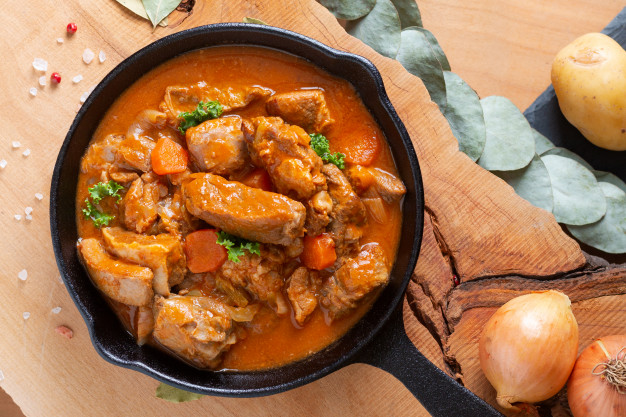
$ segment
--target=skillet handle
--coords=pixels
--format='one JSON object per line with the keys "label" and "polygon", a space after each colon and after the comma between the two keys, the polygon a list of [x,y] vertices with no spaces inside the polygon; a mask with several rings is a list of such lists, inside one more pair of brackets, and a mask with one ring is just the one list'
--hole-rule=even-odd
{"label": "skillet handle", "polygon": [[406,334],[402,316],[402,303],[397,307],[387,323],[368,345],[363,348],[357,356],[354,361],[373,365],[390,373],[403,383],[410,392],[414,395],[433,417],[504,417],[500,413],[470,391],[452,379],[423,356],[413,344]]}

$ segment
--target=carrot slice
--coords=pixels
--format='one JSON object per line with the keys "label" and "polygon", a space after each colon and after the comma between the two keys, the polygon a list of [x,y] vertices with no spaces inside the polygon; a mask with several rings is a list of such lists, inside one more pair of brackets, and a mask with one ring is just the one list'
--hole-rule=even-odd
{"label": "carrot slice", "polygon": [[304,239],[304,249],[300,257],[301,262],[309,269],[322,270],[327,268],[333,265],[337,258],[335,250],[335,244],[329,233],[324,233],[315,237],[305,236]]}
{"label": "carrot slice", "polygon": [[217,244],[217,230],[213,229],[202,229],[191,233],[186,236],[183,247],[187,260],[187,266],[192,273],[212,272],[220,268],[227,258],[227,251],[224,246]]}
{"label": "carrot slice", "polygon": [[274,191],[270,176],[266,170],[260,168],[256,168],[251,172],[241,179],[240,182],[250,187],[257,188],[261,189],[265,191]]}
{"label": "carrot slice", "polygon": [[372,164],[380,152],[380,140],[374,132],[368,131],[364,131],[352,140],[349,145],[339,150],[346,155],[345,160],[347,163],[367,166]]}
{"label": "carrot slice", "polygon": [[166,138],[160,138],[152,152],[151,157],[152,168],[155,173],[159,175],[173,174],[183,172],[187,168],[188,162],[188,153],[182,146],[170,139]]}

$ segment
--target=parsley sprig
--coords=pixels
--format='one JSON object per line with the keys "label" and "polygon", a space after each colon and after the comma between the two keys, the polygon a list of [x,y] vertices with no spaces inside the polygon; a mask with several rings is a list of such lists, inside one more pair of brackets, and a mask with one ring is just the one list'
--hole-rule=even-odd
{"label": "parsley sprig", "polygon": [[118,202],[121,201],[122,197],[119,193],[124,187],[112,180],[107,183],[100,182],[89,188],[88,191],[93,203],[89,201],[89,197],[85,199],[86,208],[82,209],[82,211],[86,218],[90,218],[93,222],[95,227],[99,228],[103,226],[107,226],[115,217],[114,215],[107,214],[99,210],[94,204],[99,204],[102,199],[108,196],[116,198]]}
{"label": "parsley sprig", "polygon": [[227,250],[228,254],[228,259],[236,263],[240,262],[239,257],[244,255],[246,250],[247,251],[252,254],[260,255],[260,243],[251,241],[235,236],[223,231],[218,232],[217,244],[224,246]]}
{"label": "parsley sprig", "polygon": [[343,169],[345,168],[345,154],[338,152],[332,155],[330,152],[328,139],[323,135],[319,133],[314,134],[310,134],[311,141],[310,145],[313,150],[321,157],[324,162],[335,164],[338,168]]}
{"label": "parsley sprig", "polygon": [[207,102],[200,102],[195,110],[191,112],[181,112],[178,116],[178,118],[182,119],[179,126],[179,130],[184,134],[187,129],[195,126],[207,120],[219,117],[223,111],[222,105],[217,101],[211,101]]}

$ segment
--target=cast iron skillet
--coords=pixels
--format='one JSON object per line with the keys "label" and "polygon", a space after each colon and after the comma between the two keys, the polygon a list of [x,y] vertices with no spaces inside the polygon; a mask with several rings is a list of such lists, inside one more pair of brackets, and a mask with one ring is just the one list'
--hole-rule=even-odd
{"label": "cast iron skillet", "polygon": [[[355,362],[368,363],[388,371],[397,377],[434,416],[500,416],[498,412],[442,372],[418,352],[405,333],[402,318],[402,298],[417,259],[422,235],[424,201],[419,165],[408,134],[386,95],[380,74],[371,62],[359,56],[334,50],[318,42],[293,32],[268,26],[229,23],[199,27],[167,36],[142,49],[118,65],[95,89],[77,115],[60,150],[52,178],[50,212],[51,232],[55,254],[65,285],[87,324],[94,347],[105,360],[117,365],[136,370],[168,384],[190,391],[212,395],[250,397],[274,394],[308,383]],[[347,79],[353,84],[385,133],[407,191],[403,206],[404,216],[400,246],[389,284],[369,312],[341,339],[322,351],[304,360],[271,370],[251,372],[212,372],[195,369],[150,346],[138,347],[92,284],[79,262],[76,250],[77,230],[75,218],[75,197],[80,160],[96,127],[106,111],[120,94],[140,77],[159,64],[180,54],[201,48],[227,44],[237,44],[269,47],[305,58],[334,75]]]}

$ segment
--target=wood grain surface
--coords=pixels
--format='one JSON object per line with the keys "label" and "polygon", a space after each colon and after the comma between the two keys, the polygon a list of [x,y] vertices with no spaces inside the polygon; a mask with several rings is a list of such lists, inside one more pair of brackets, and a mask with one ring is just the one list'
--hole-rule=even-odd
{"label": "wood grain surface", "polygon": [[[253,399],[208,398],[176,406],[153,397],[157,382],[146,376],[108,364],[93,349],[84,323],[60,281],[50,243],[48,210],[49,184],[56,154],[80,103],[78,98],[124,58],[155,39],[185,28],[223,21],[240,21],[245,16],[257,17],[273,25],[303,33],[332,46],[368,57],[381,70],[389,96],[412,136],[422,166],[429,217],[422,252],[404,315],[407,333],[427,357],[451,375],[462,370],[464,383],[489,401],[493,396],[476,366],[470,341],[494,307],[477,307],[462,313],[453,334],[446,334],[442,308],[449,293],[452,271],[458,273],[464,285],[501,275],[550,277],[580,268],[586,262],[576,243],[563,234],[553,217],[518,198],[509,187],[459,153],[448,126],[418,79],[406,73],[397,62],[384,58],[345,33],[329,13],[312,0],[197,0],[192,16],[152,32],[150,26],[111,0],[53,2],[49,0],[8,3],[0,16],[1,79],[0,157],[9,163],[0,173],[0,225],[1,229],[0,318],[4,331],[0,343],[0,366],[5,378],[0,384],[28,416],[118,416],[191,415],[234,416],[244,411],[251,416],[284,415],[369,415],[424,416],[429,415],[398,380],[378,369],[358,363],[308,385],[276,396]],[[420,2],[424,25],[438,37],[455,71],[483,96],[493,94],[508,96],[522,111],[548,84],[551,58],[560,48],[582,33],[600,30],[624,6],[623,1],[546,1],[482,0],[468,3],[457,0],[424,0]],[[607,317],[593,311],[616,311],[624,317],[624,296],[608,296],[577,302],[575,312],[585,318],[580,331],[588,339],[602,329]],[[49,61],[48,74],[57,70],[64,77],[61,85],[38,88],[38,96],[30,97],[27,89],[37,86],[38,75],[30,65],[35,56]],[[108,60],[85,65],[80,58],[85,48],[105,51]],[[74,329],[74,338],[68,341],[53,330],[62,323]],[[65,36],[65,25],[72,20],[80,29],[74,36]],[[24,220],[24,208],[33,207],[33,221]],[[16,278],[22,268],[29,272],[25,283]],[[454,357],[460,369],[452,369],[445,358]],[[70,78],[80,73],[85,79],[74,85]],[[439,323],[424,327],[415,317],[421,313],[423,323]],[[13,150],[10,142],[19,141],[23,147]],[[45,196],[41,202],[33,196],[39,191]],[[58,315],[50,311],[56,306],[63,307]],[[28,147],[32,153],[26,157],[21,154]],[[27,321],[22,318],[23,311],[31,314]],[[22,214],[21,222],[14,219],[14,214]],[[433,285],[433,277],[440,280],[441,285]]]}

